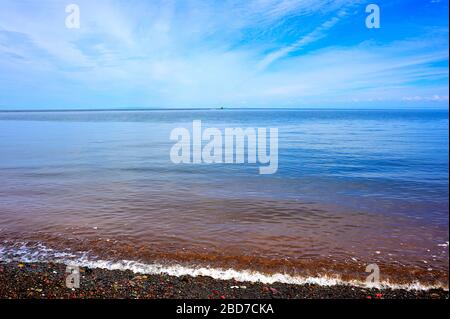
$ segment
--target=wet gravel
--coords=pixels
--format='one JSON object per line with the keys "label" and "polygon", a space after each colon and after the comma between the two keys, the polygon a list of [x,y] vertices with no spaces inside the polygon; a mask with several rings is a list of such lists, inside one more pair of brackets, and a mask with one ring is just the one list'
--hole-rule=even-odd
{"label": "wet gravel", "polygon": [[162,298],[179,299],[269,299],[273,298],[292,299],[304,298],[325,299],[335,298],[368,299],[439,299],[448,298],[448,292],[441,289],[421,291],[367,289],[345,285],[328,287],[316,285],[293,285],[277,283],[270,284],[243,282],[238,282],[231,280],[218,280],[208,277],[193,277],[187,276],[177,277],[165,275],[146,275],[136,274],[130,271],[80,268],[80,288],[66,288],[66,266],[61,264],[45,263],[0,263],[0,298],[5,299],[29,298],[36,299],[125,299],[158,299]]}

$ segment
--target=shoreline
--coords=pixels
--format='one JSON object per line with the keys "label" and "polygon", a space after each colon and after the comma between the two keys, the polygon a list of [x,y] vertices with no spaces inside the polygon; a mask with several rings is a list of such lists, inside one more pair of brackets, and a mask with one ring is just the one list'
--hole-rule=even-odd
{"label": "shoreline", "polygon": [[74,289],[67,288],[65,284],[66,276],[66,264],[50,263],[0,262],[0,299],[7,299],[270,299],[274,298],[281,299],[445,299],[449,297],[449,292],[442,289],[416,290],[363,288],[349,285],[321,286],[314,284],[299,285],[278,283],[266,284],[258,282],[240,282],[233,280],[220,280],[204,276],[193,277],[189,276],[151,275],[136,274],[129,270],[110,270],[97,268],[93,269],[80,266],[80,288]]}

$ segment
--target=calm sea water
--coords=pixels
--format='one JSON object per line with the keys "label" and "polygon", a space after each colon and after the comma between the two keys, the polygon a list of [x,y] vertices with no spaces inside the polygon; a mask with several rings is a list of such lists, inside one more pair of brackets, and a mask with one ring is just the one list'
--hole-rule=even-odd
{"label": "calm sea water", "polygon": [[[160,269],[181,265],[195,269],[202,267],[257,271],[267,274],[284,273],[294,276],[324,276],[337,275],[345,279],[364,279],[366,264],[377,263],[386,279],[396,282],[442,283],[448,281],[448,222],[449,124],[447,111],[339,110],[203,110],[155,111],[41,112],[0,113],[0,259],[52,260],[69,259],[87,262],[118,263],[122,265],[161,265]],[[259,175],[256,164],[212,165],[173,164],[168,154],[174,142],[168,138],[174,127],[192,128],[192,120],[202,120],[203,127],[276,127],[279,131],[279,168],[275,175]]]}

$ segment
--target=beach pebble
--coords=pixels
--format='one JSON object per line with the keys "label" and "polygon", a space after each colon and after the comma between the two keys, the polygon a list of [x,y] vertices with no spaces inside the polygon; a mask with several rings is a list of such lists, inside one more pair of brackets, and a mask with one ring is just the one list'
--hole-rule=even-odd
{"label": "beach pebble", "polygon": [[273,294],[277,294],[278,292],[278,290],[274,288],[271,287],[269,288],[270,290]]}

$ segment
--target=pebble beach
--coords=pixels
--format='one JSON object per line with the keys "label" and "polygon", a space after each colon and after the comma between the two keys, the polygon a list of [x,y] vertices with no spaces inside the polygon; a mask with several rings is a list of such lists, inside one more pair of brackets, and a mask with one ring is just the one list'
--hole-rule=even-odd
{"label": "pebble beach", "polygon": [[0,299],[7,299],[271,299],[275,298],[286,299],[430,299],[448,299],[448,292],[442,289],[420,290],[384,289],[368,289],[346,285],[325,286],[313,285],[292,285],[279,283],[267,284],[255,282],[239,282],[232,280],[218,280],[208,277],[200,277],[183,276],[179,277],[164,275],[149,275],[137,274],[130,271],[80,268],[80,288],[66,288],[66,265],[51,263],[35,263],[1,262],[0,267]]}

